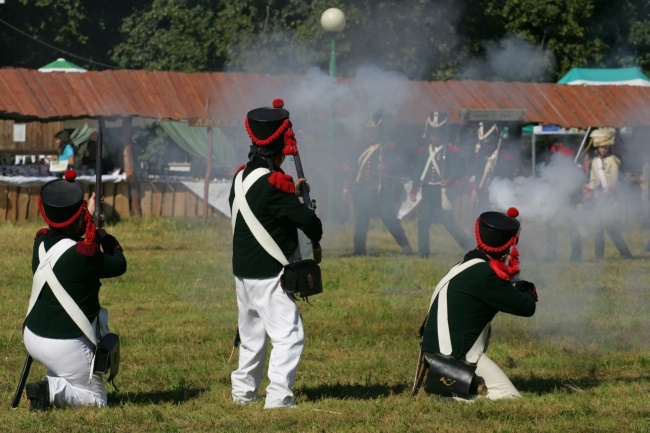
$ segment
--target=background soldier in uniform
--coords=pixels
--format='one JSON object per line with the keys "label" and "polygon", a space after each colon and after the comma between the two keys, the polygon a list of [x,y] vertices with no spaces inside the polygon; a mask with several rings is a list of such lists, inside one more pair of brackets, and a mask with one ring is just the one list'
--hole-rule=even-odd
{"label": "background soldier in uniform", "polygon": [[356,216],[354,238],[354,255],[365,255],[367,234],[371,217],[379,216],[405,254],[411,254],[412,250],[404,230],[397,216],[400,195],[403,188],[400,173],[404,164],[403,158],[394,144],[387,141],[384,116],[381,110],[374,114],[367,124],[365,129],[368,135],[369,146],[362,152],[358,159],[358,168],[354,200]]}
{"label": "background soldier in uniform", "polygon": [[460,155],[461,150],[449,142],[449,129],[451,125],[446,114],[434,112],[430,114],[425,125],[424,138],[428,139],[428,143],[419,149],[412,173],[412,186],[409,196],[414,203],[417,199],[417,191],[421,190],[421,198],[418,208],[418,251],[421,257],[428,257],[430,250],[430,226],[434,220],[441,223],[464,250],[468,250],[472,245],[466,235],[455,221],[453,213],[453,197],[454,183],[463,174],[462,159]]}
{"label": "background soldier in uniform", "polygon": [[616,187],[618,182],[620,159],[610,151],[615,142],[616,132],[614,128],[598,128],[591,133],[592,146],[596,148],[598,153],[591,162],[591,166],[589,183],[585,185],[583,190],[585,204],[599,220],[595,228],[595,259],[604,259],[604,230],[607,231],[623,258],[629,258],[633,256],[612,219],[611,211],[616,208]]}
{"label": "background soldier in uniform", "polygon": [[467,171],[468,182],[472,189],[471,194],[471,199],[477,212],[482,212],[490,209],[488,189],[491,181],[497,177],[510,178],[514,172],[515,158],[505,147],[505,133],[499,129],[497,124],[487,125],[480,121],[477,131],[477,142],[472,153],[469,157]]}
{"label": "background soldier in uniform", "polygon": [[[284,266],[269,254],[257,240],[253,228],[249,227],[241,213],[233,210],[233,271],[235,278],[238,309],[238,328],[241,340],[238,369],[231,374],[233,402],[244,405],[257,399],[267,352],[269,338],[272,344],[268,372],[270,383],[266,389],[265,408],[294,407],[292,388],[304,343],[304,331],[295,300],[282,290],[280,282]],[[245,124],[248,134],[252,141],[247,164],[239,168],[237,174],[243,170],[244,191],[248,188],[244,197],[254,216],[276,243],[290,262],[295,260],[299,250],[297,229],[301,229],[310,240],[319,241],[322,235],[322,224],[314,211],[304,206],[298,198],[301,183],[306,181],[303,177],[294,182],[291,176],[285,174],[280,167],[286,155],[295,155],[297,151],[296,142],[289,116],[282,100],[275,99],[272,108],[259,108],[248,112]],[[236,197],[234,180],[229,199],[232,210]]]}

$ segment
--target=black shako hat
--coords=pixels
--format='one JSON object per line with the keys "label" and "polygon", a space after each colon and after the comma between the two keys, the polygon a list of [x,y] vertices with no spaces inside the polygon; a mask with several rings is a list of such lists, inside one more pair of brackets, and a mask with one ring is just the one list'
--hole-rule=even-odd
{"label": "black shako hat", "polygon": [[297,151],[295,136],[293,132],[288,110],[284,109],[284,101],[280,99],[275,99],[272,107],[264,107],[251,110],[247,114],[245,122],[246,129],[254,147],[255,153],[262,156],[273,156],[283,152],[286,155],[295,155]]}
{"label": "black shako hat", "polygon": [[482,213],[479,217],[476,224],[476,236],[479,247],[490,252],[503,252],[514,243],[513,239],[517,236],[520,228],[520,222],[516,219],[518,212],[516,208],[510,208],[507,213],[497,212],[492,211]]}
{"label": "black shako hat", "polygon": [[65,178],[52,180],[43,185],[40,191],[40,201],[46,222],[51,222],[59,224],[69,222],[70,225],[78,219],[73,218],[79,211],[82,205],[84,198],[84,189],[82,185],[75,181],[76,173],[74,177],[66,172]]}
{"label": "black shako hat", "polygon": [[[84,200],[84,187],[76,181],[76,172],[70,169],[65,172],[64,179],[56,179],[43,185],[39,193],[38,202],[40,214],[51,229],[66,230],[82,219],[84,230],[83,238],[77,242],[77,252],[85,256],[92,257],[98,252],[99,246],[96,242],[96,226]],[[36,238],[42,235],[48,229],[42,229],[37,232]]]}

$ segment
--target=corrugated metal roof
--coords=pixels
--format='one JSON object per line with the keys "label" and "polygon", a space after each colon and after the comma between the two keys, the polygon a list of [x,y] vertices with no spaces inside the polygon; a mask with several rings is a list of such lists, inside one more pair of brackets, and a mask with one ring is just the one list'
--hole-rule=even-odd
{"label": "corrugated metal roof", "polygon": [[[82,74],[48,73],[19,68],[2,68],[0,72],[0,115],[24,119],[57,120],[76,118],[121,117],[136,116],[150,118],[180,120],[199,117],[212,117],[232,122],[240,122],[250,108],[267,105],[285,89],[300,83],[304,76],[268,76],[257,74],[231,73],[191,73],[129,70],[91,71]],[[541,83],[484,82],[467,80],[440,82],[408,82],[415,96],[398,110],[398,120],[409,123],[423,123],[429,111],[452,111],[452,119],[458,121],[458,110],[525,110],[525,122],[540,124],[554,124],[565,127],[610,126],[614,127],[650,125],[650,88],[633,86],[571,86]],[[337,115],[344,116],[345,107],[336,107]],[[206,110],[209,98],[210,102],[209,114]],[[340,84],[352,81],[339,79]]]}

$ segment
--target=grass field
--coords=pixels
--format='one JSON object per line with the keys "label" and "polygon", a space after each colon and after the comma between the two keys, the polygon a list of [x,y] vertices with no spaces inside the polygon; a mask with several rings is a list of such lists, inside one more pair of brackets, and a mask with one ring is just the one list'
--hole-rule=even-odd
{"label": "grass field", "polygon": [[[623,232],[636,258],[620,261],[608,239],[606,261],[594,262],[591,242],[585,241],[585,262],[570,264],[567,236],[560,236],[559,260],[554,265],[537,260],[537,248],[522,235],[522,278],[536,282],[540,299],[536,316],[527,319],[500,314],[494,321],[490,355],[523,394],[523,399],[493,402],[480,400],[472,404],[449,403],[421,392],[416,399],[409,397],[418,349],[417,330],[424,317],[435,282],[464,254],[438,224],[432,228],[433,254],[427,259],[403,256],[384,228],[375,221],[370,231],[368,257],[350,257],[352,233],[351,224],[325,225],[323,273],[324,293],[312,299],[312,306],[300,302],[307,340],[294,388],[298,409],[263,410],[263,402],[237,407],[230,400],[230,374],[237,362],[227,363],[236,327],[236,303],[231,266],[230,222],[223,217],[207,220],[130,220],[108,228],[123,244],[129,267],[126,276],[105,281],[100,298],[111,314],[111,329],[122,337],[122,363],[117,382],[119,392],[110,387],[108,409],[55,410],[44,413],[29,413],[26,399],[17,410],[8,409],[26,355],[19,332],[31,289],[30,261],[33,235],[42,223],[0,224],[1,263],[0,386],[0,432],[174,432],[178,431],[363,432],[650,432],[649,278],[650,254],[643,251],[648,233],[638,229]],[[29,380],[40,380],[45,368],[34,363]],[[415,246],[415,221],[406,221],[407,234]]]}

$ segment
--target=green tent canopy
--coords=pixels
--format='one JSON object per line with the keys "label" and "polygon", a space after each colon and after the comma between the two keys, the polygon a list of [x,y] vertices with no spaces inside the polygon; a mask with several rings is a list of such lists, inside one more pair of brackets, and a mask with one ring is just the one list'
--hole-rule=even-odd
{"label": "green tent canopy", "polygon": [[64,59],[64,58],[60,58],[55,61],[44,66],[38,69],[41,72],[87,72],[87,70]]}
{"label": "green tent canopy", "polygon": [[600,69],[577,68],[573,68],[559,80],[557,84],[580,85],[622,85],[645,86],[650,86],[650,78],[645,75],[642,71],[635,67],[628,68]]}

